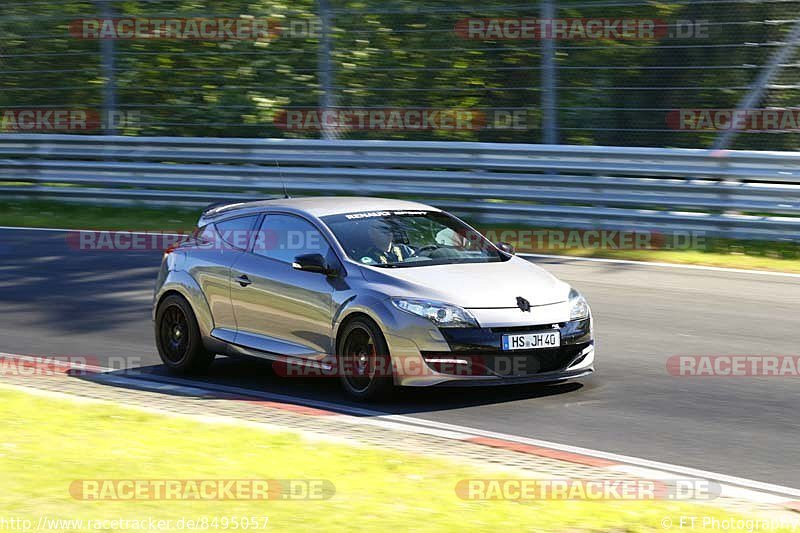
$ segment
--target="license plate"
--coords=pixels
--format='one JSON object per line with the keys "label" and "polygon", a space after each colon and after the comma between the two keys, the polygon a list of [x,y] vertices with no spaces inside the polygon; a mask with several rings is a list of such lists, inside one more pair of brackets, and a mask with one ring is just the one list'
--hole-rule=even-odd
{"label": "license plate", "polygon": [[502,338],[502,347],[503,351],[525,350],[536,349],[544,349],[560,347],[560,331],[524,334],[504,335]]}

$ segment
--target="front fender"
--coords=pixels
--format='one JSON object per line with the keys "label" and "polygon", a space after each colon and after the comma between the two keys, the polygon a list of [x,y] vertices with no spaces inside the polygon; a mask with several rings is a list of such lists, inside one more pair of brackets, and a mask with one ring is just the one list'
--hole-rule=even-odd
{"label": "front fender", "polygon": [[449,350],[449,345],[435,325],[423,318],[399,311],[392,305],[389,298],[381,294],[357,296],[344,303],[340,308],[334,324],[334,330],[337,336],[342,324],[350,317],[356,314],[366,315],[376,323],[384,334],[391,346],[390,338],[401,338],[409,341],[423,350],[438,351]]}
{"label": "front fender", "polygon": [[386,305],[387,301],[380,296],[358,296],[351,298],[344,302],[339,308],[334,319],[333,330],[337,335],[341,326],[347,319],[355,314],[362,314],[367,316],[371,319],[385,332],[390,325],[394,322],[390,310]]}

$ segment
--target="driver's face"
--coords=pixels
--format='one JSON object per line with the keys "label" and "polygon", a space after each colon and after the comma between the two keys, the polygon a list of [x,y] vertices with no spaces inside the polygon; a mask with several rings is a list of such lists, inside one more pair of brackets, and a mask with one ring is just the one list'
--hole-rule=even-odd
{"label": "driver's face", "polygon": [[371,225],[368,230],[369,236],[373,244],[382,251],[387,250],[392,241],[391,234],[389,230],[381,225]]}

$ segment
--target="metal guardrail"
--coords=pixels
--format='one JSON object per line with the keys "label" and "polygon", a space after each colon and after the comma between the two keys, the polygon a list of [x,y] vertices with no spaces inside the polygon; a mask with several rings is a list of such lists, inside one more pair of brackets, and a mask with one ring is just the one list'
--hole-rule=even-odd
{"label": "metal guardrail", "polygon": [[704,150],[439,142],[371,141],[82,136],[78,135],[0,134],[0,192],[7,197],[41,197],[90,201],[139,201],[149,203],[208,203],[281,194],[284,180],[291,194],[377,195],[416,198],[484,222],[513,223],[517,226],[693,231],[734,238],[800,241],[800,152],[715,152]]}

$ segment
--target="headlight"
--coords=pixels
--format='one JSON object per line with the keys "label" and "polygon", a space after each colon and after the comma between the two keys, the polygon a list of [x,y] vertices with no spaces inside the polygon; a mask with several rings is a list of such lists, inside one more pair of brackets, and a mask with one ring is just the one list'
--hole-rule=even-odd
{"label": "headlight", "polygon": [[578,320],[588,318],[589,314],[589,307],[587,302],[583,296],[579,292],[572,288],[569,295],[570,315],[570,320]]}
{"label": "headlight", "polygon": [[402,311],[428,319],[439,327],[453,328],[478,327],[477,320],[466,310],[456,306],[434,301],[420,299],[392,298],[391,301],[396,308]]}

